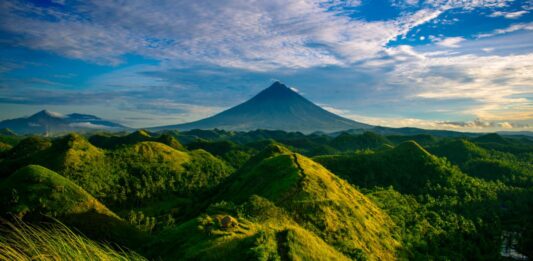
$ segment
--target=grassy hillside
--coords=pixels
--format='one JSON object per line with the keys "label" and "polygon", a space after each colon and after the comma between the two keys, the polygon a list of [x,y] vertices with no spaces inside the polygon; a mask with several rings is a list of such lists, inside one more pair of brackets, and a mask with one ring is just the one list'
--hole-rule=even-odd
{"label": "grassy hillside", "polygon": [[10,145],[5,143],[0,142],[0,153],[4,153],[6,151],[10,150],[13,146]]}
{"label": "grassy hillside", "polygon": [[[178,150],[174,147],[182,147],[174,138],[164,138],[167,136],[159,136],[153,140],[164,139],[173,147],[156,141],[142,141],[130,145],[124,144],[113,149],[103,149],[95,147],[84,137],[77,134],[70,134],[52,140],[35,137],[28,138],[22,141],[15,147],[7,152],[0,164],[3,176],[7,176],[19,168],[31,164],[39,164],[55,171],[68,178],[85,189],[94,196],[108,203],[137,202],[170,192],[188,195],[209,190],[215,186],[234,170],[226,164],[203,150],[192,151]],[[132,134],[125,136],[124,140],[135,141],[142,137],[149,137],[147,133],[139,131]]]}
{"label": "grassy hillside", "polygon": [[18,169],[27,165],[31,163],[39,164],[43,161],[41,158],[40,153],[44,151],[52,146],[52,142],[48,139],[36,136],[32,136],[21,140],[18,144],[8,151],[2,154],[2,159],[0,162],[0,176],[5,177],[12,173]]}
{"label": "grassy hillside", "polygon": [[445,168],[445,163],[429,153],[415,142],[410,141],[403,143],[392,149],[374,153],[363,153],[315,157],[314,159],[336,174],[361,187],[368,188],[379,186],[392,186],[402,192],[416,193],[424,191],[428,180],[434,180],[439,182],[444,181],[449,174]]}
{"label": "grassy hillside", "polygon": [[[469,175],[487,180],[504,182],[505,184],[522,187],[529,187],[533,185],[533,158],[530,154],[526,153],[513,154],[492,149],[487,149],[467,140],[462,139],[445,142],[431,147],[430,150],[437,155],[445,157],[453,163],[458,165],[463,171]],[[475,141],[492,141],[498,144],[509,144],[512,142],[505,140],[500,136],[496,134],[489,134],[475,139]]]}
{"label": "grassy hillside", "polygon": [[225,200],[241,203],[251,196],[256,195],[266,198],[287,211],[295,221],[307,229],[316,234],[345,254],[352,257],[358,256],[362,253],[370,258],[390,259],[394,257],[396,249],[400,245],[394,238],[392,230],[394,226],[389,217],[385,214],[363,195],[346,182],[311,160],[277,145],[272,145],[251,160],[237,173],[230,180],[220,197]]}
{"label": "grassy hillside", "polygon": [[0,204],[1,213],[13,215],[19,218],[36,221],[46,219],[50,217],[55,217],[95,238],[109,240],[116,243],[132,247],[138,247],[144,236],[129,225],[83,189],[66,178],[46,168],[36,165],[30,165],[19,170],[0,182],[0,198],[4,199]]}
{"label": "grassy hillside", "polygon": [[159,142],[167,145],[175,149],[180,150],[185,150],[184,146],[176,139],[172,135],[165,133],[159,135],[155,135],[148,132],[144,130],[139,130],[126,135],[121,136],[119,135],[105,135],[101,134],[90,136],[90,142],[98,147],[106,149],[114,149],[120,147],[129,145],[133,145],[140,142],[149,141]]}
{"label": "grassy hillside", "polygon": [[284,210],[277,207],[271,202],[266,199],[257,196],[253,196],[243,204],[238,206],[224,202],[217,203],[208,209],[208,213],[163,232],[149,247],[154,257],[162,257],[166,260],[180,259],[185,260],[351,260],[326,243],[319,237],[303,228],[293,221]]}
{"label": "grassy hillside", "polygon": [[[433,155],[412,141],[403,143],[392,149],[373,153],[362,153],[347,155],[323,156],[314,158],[335,173],[347,179],[352,183],[371,192],[382,191],[381,187],[389,187],[400,194],[381,192],[372,196],[384,210],[392,216],[398,225],[404,229],[404,243],[412,258],[428,253],[448,256],[460,259],[477,259],[496,254],[495,250],[499,243],[497,219],[499,208],[498,193],[506,189],[502,184],[489,183],[466,175],[460,169],[443,159]],[[473,248],[486,249],[480,252],[464,251]],[[479,238],[476,244],[468,240],[474,237]],[[440,239],[429,239],[436,236]],[[414,203],[401,203],[406,201]]]}
{"label": "grassy hillside", "polygon": [[385,145],[391,145],[392,143],[384,137],[380,135],[370,132],[365,132],[359,135],[353,135],[343,132],[338,136],[333,139],[329,144],[330,146],[339,150],[340,151],[351,151],[369,149],[374,149],[382,147]]}
{"label": "grassy hillside", "polygon": [[[35,238],[25,234],[25,241],[18,244],[17,227],[3,226],[0,230],[0,246],[10,248],[0,252],[24,257],[38,253],[57,253],[57,258],[74,257],[62,251],[81,251],[79,258],[174,260],[492,260],[500,259],[500,248],[504,242],[516,242],[513,248],[520,253],[532,255],[528,247],[532,241],[533,146],[524,140],[491,135],[474,138],[435,137],[430,135],[384,136],[357,130],[329,135],[323,133],[305,134],[259,130],[247,132],[193,130],[186,132],[151,133],[143,131],[126,134],[68,135],[52,138],[11,136],[16,140],[0,153],[0,217],[11,221],[15,215],[32,224],[30,228],[19,228],[35,234]],[[58,219],[70,229],[87,237],[75,237],[43,223]],[[119,249],[132,249],[141,255]],[[311,159],[302,155],[320,155]]]}
{"label": "grassy hillside", "polygon": [[232,168],[210,154],[202,150],[197,150],[189,152],[184,152],[176,150],[162,143],[154,142],[141,142],[131,146],[127,146],[111,152],[110,157],[115,164],[116,175],[120,177],[121,188],[121,192],[128,201],[138,204],[145,200],[158,199],[169,196],[169,192],[184,196],[188,196],[208,191],[217,185],[232,172]]}
{"label": "grassy hillside", "polygon": [[5,179],[0,184],[0,193],[3,198],[10,198],[11,200],[2,202],[2,210],[13,214],[20,217],[28,215],[41,215],[41,214],[53,216],[75,214],[87,212],[94,212],[112,217],[117,217],[103,205],[90,195],[83,189],[64,177],[46,168],[36,165],[30,165],[19,170]]}
{"label": "grassy hillside", "polygon": [[4,170],[3,175],[6,176],[21,167],[31,164],[36,164],[41,165],[53,170],[70,179],[87,190],[92,194],[100,198],[108,191],[115,189],[114,185],[118,177],[111,175],[111,165],[107,158],[104,151],[92,145],[83,137],[77,134],[69,134],[53,140],[35,137],[31,137],[23,140],[11,150],[6,152],[6,156],[0,164]]}

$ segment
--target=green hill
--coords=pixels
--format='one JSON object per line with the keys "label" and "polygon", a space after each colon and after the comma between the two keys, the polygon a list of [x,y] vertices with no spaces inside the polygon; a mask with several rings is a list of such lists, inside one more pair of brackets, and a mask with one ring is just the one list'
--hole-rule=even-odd
{"label": "green hill", "polygon": [[5,177],[22,167],[32,163],[38,164],[42,162],[40,154],[43,150],[44,151],[52,146],[52,142],[48,139],[36,136],[32,136],[22,140],[15,146],[10,150],[4,153],[2,161],[0,161],[0,176]]}
{"label": "green hill", "polygon": [[6,201],[2,201],[2,209],[6,212],[14,214],[20,217],[28,215],[41,214],[53,216],[63,215],[78,214],[88,212],[94,212],[111,217],[116,218],[118,217],[83,189],[70,181],[66,178],[46,168],[36,165],[30,165],[19,170],[5,179],[0,184],[0,191],[2,198],[11,200]]}
{"label": "green hill", "polygon": [[390,135],[386,136],[387,139],[396,144],[399,144],[406,141],[412,140],[423,146],[428,146],[436,144],[439,140],[437,137],[427,134],[420,134],[416,135]]}
{"label": "green hill", "polygon": [[148,141],[138,143],[132,146],[128,146],[111,152],[110,157],[116,164],[115,168],[117,173],[124,185],[126,197],[131,200],[145,200],[166,195],[171,192],[186,196],[207,191],[211,189],[217,185],[234,170],[223,162],[202,149],[189,152],[184,152],[176,150],[164,144],[157,142]]}
{"label": "green hill", "polygon": [[151,256],[168,260],[178,259],[183,260],[350,260],[319,237],[303,228],[295,222],[282,210],[266,199],[254,196],[241,205],[237,206],[222,202],[214,205],[216,210],[208,209],[209,214],[205,214],[160,234],[158,238],[147,247],[151,250]]}
{"label": "green hill", "polygon": [[[529,187],[533,184],[533,171],[532,162],[528,154],[516,155],[506,152],[499,151],[492,149],[489,150],[469,141],[461,140],[447,141],[431,148],[432,152],[439,156],[445,157],[453,163],[458,165],[462,171],[471,176],[493,181],[500,181],[512,186]],[[491,137],[495,140],[494,135],[491,134],[479,137],[485,140]],[[492,143],[496,144],[502,145],[498,143]]]}
{"label": "green hill", "polygon": [[373,149],[381,147],[387,144],[393,144],[381,135],[370,132],[365,132],[359,135],[354,135],[343,132],[338,136],[333,139],[329,144],[332,147],[337,149],[341,151],[351,151],[369,149]]}
{"label": "green hill", "polygon": [[485,143],[495,143],[506,144],[509,142],[497,133],[490,133],[472,139],[472,141],[476,142]]}
{"label": "green hill", "polygon": [[244,147],[230,141],[209,141],[201,139],[197,139],[187,144],[187,148],[191,150],[199,149],[203,149],[216,156],[222,159],[235,168],[239,168],[251,157],[250,155],[254,150],[244,148]]}
{"label": "green hill", "polygon": [[[443,255],[455,260],[462,259],[481,259],[495,255],[499,240],[498,232],[500,228],[493,224],[497,219],[496,214],[499,209],[497,195],[504,187],[497,184],[485,182],[467,175],[444,159],[434,156],[411,140],[401,144],[393,149],[372,153],[356,153],[349,155],[319,156],[314,159],[333,172],[346,179],[353,184],[368,191],[381,191],[383,187],[401,193],[378,193],[379,197],[373,197],[387,213],[392,216],[403,231],[403,244],[407,250],[410,259],[425,259],[423,255],[438,256]],[[413,201],[408,205],[402,205],[406,202]],[[480,252],[471,251],[473,248]]]}
{"label": "green hill", "polygon": [[92,194],[99,196],[107,191],[114,189],[113,185],[118,178],[111,175],[111,170],[110,163],[107,161],[105,151],[96,147],[91,144],[83,137],[77,134],[69,134],[53,141],[53,145],[47,150],[43,152],[42,158],[46,159],[44,165],[60,173],[84,188]]}
{"label": "green hill", "polygon": [[113,149],[125,145],[132,145],[139,142],[152,140],[151,135],[147,132],[143,130],[139,130],[126,135],[122,135],[116,136],[118,135],[100,134],[93,135],[88,139],[91,143],[98,147],[108,149]]}
{"label": "green hill", "polygon": [[398,243],[393,237],[393,222],[374,203],[343,180],[334,175],[320,165],[301,155],[293,153],[278,145],[274,145],[269,147],[252,159],[240,170],[230,178],[225,189],[221,193],[221,199],[238,203],[246,201],[251,195],[257,195],[265,198],[287,211],[295,221],[306,229],[318,235],[331,245],[348,256],[355,257],[362,253],[372,259],[393,259]]}
{"label": "green hill", "polygon": [[[221,160],[202,150],[185,152],[156,141],[148,141],[138,142],[132,145],[123,145],[112,150],[106,150],[95,147],[83,137],[77,134],[70,134],[65,136],[51,140],[34,137],[26,139],[7,153],[6,157],[0,164],[3,168],[3,175],[7,176],[19,168],[31,164],[39,164],[51,169],[68,178],[98,198],[108,203],[130,202],[152,198],[174,192],[184,195],[189,195],[211,189],[234,170]],[[145,132],[138,132],[135,137],[145,136]],[[174,143],[175,147],[179,147],[180,143]],[[176,141],[172,138],[166,141]]]}
{"label": "green hill", "polygon": [[1,153],[5,152],[11,149],[12,147],[11,145],[0,142],[0,153]]}
{"label": "green hill", "polygon": [[116,176],[110,175],[111,167],[106,158],[105,152],[89,143],[84,137],[74,133],[51,140],[35,137],[28,138],[23,140],[10,151],[6,153],[6,158],[0,164],[3,168],[6,176],[23,166],[31,164],[36,164],[44,166],[57,172],[73,181],[94,195],[99,197],[107,191],[114,189],[112,186],[116,181]]}
{"label": "green hill", "polygon": [[450,172],[442,167],[444,163],[439,159],[428,152],[414,141],[408,141],[400,144],[393,149],[385,150],[379,152],[367,154],[362,153],[356,154],[325,156],[320,156],[313,158],[317,161],[333,172],[345,178],[352,183],[365,188],[371,188],[377,186],[391,186],[403,193],[419,193],[425,190],[428,181],[440,183],[445,181]]}
{"label": "green hill", "polygon": [[50,170],[38,165],[31,165],[22,168],[0,182],[0,210],[3,215],[10,214],[26,220],[43,220],[43,218],[52,217],[57,218],[66,224],[75,227],[90,237],[111,242],[130,247],[138,247],[146,239],[144,235],[125,222],[83,189],[66,178]]}
{"label": "green hill", "polygon": [[186,149],[175,137],[168,133],[165,133],[157,137],[155,141],[160,142],[169,146],[177,150],[184,151],[186,151]]}
{"label": "green hill", "polygon": [[127,135],[120,136],[114,135],[104,135],[100,134],[91,136],[89,139],[91,143],[98,147],[106,149],[115,149],[122,146],[133,145],[140,142],[147,141],[153,141],[163,143],[175,149],[180,150],[185,150],[184,146],[177,140],[171,135],[167,133],[160,135],[155,135],[148,132],[144,130],[138,130]]}
{"label": "green hill", "polygon": [[462,166],[468,161],[472,159],[479,158],[485,158],[489,156],[489,152],[486,150],[469,141],[462,139],[456,139],[458,140],[447,141],[440,144],[431,148],[430,149],[433,154],[443,157],[445,157],[453,163]]}

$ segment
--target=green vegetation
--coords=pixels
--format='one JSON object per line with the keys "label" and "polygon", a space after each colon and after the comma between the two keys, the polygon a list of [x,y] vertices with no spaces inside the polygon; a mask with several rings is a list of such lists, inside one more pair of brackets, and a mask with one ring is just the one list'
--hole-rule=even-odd
{"label": "green vegetation", "polygon": [[10,213],[21,218],[27,215],[38,215],[43,214],[53,216],[61,216],[89,212],[93,212],[112,217],[117,216],[109,210],[83,189],[64,177],[43,167],[36,165],[30,165],[19,170],[5,179],[0,184],[0,191],[2,199],[9,199],[1,202],[1,208],[3,212]]}
{"label": "green vegetation", "polygon": [[[188,260],[495,260],[508,258],[502,248],[509,248],[532,259],[530,247],[533,240],[533,142],[526,137],[510,138],[494,134],[455,138],[427,135],[381,135],[369,132],[350,131],[329,135],[318,133],[308,135],[264,130],[237,132],[218,130],[195,130],[183,132],[150,133],[142,130],[127,134],[99,134],[84,136],[74,133],[59,137],[0,135],[0,217],[8,222],[0,230],[0,259],[36,259]],[[47,225],[42,222],[58,221],[66,225]]]}
{"label": "green vegetation", "polygon": [[177,227],[161,233],[160,237],[149,246],[156,256],[160,255],[166,259],[171,260],[179,259],[186,260],[307,260],[311,259],[324,260],[350,260],[314,234],[304,229],[291,219],[285,211],[266,199],[257,196],[253,196],[241,205],[235,205],[224,201],[211,205],[206,213],[195,219],[190,220]]}
{"label": "green vegetation", "polygon": [[370,149],[375,149],[380,148],[386,145],[391,145],[392,143],[386,138],[380,135],[370,132],[366,132],[361,135],[351,135],[347,133],[342,133],[331,141],[329,145],[334,148],[340,151],[350,151]]}
{"label": "green vegetation", "polygon": [[396,241],[392,230],[394,226],[387,215],[383,214],[373,203],[347,183],[308,158],[291,152],[284,148],[277,145],[272,145],[255,157],[238,172],[234,175],[220,197],[229,201],[240,203],[255,194],[265,198],[286,210],[296,222],[320,236],[326,241],[348,256],[353,257],[363,254],[373,259],[391,259],[395,254],[395,248],[399,246]]}
{"label": "green vegetation", "polygon": [[233,142],[225,140],[223,141],[209,141],[201,139],[197,139],[187,144],[188,149],[193,150],[197,149],[201,149],[205,150],[229,163],[232,167],[237,168],[241,167],[252,156],[250,155],[256,151],[254,149],[246,148]]}
{"label": "green vegetation", "polygon": [[[493,256],[497,256],[500,243],[500,234],[504,231],[516,229],[516,223],[525,224],[531,221],[515,221],[512,216],[525,216],[524,212],[511,214],[507,208],[512,205],[511,209],[527,209],[527,204],[531,204],[531,199],[511,195],[523,191],[531,191],[531,165],[512,161],[513,155],[507,155],[507,159],[497,152],[491,153],[466,140],[453,140],[431,149],[436,152],[441,153],[447,152],[451,160],[463,167],[462,169],[452,165],[445,159],[436,157],[413,141],[404,142],[393,149],[375,152],[360,152],[351,154],[315,157],[315,159],[333,172],[365,190],[393,219],[403,232],[403,245],[407,250],[410,258],[418,259],[427,256],[446,256],[455,259],[488,259]],[[516,198],[514,203],[509,203],[509,197]],[[520,189],[513,187],[518,185],[525,189]]]}
{"label": "green vegetation", "polygon": [[118,261],[121,260],[147,260],[134,252],[113,249],[108,245],[95,242],[75,233],[66,226],[60,223],[58,224],[42,226],[36,226],[19,221],[14,223],[9,222],[2,225],[0,237],[0,259],[3,260],[114,260]]}
{"label": "green vegetation", "polygon": [[0,142],[0,153],[3,153],[10,150],[12,147],[11,145],[4,143]]}
{"label": "green vegetation", "polygon": [[4,199],[0,204],[0,211],[9,217],[13,216],[35,221],[46,220],[51,217],[56,218],[69,225],[95,238],[110,240],[120,245],[131,247],[137,247],[146,235],[137,231],[87,192],[66,178],[52,171],[37,165],[31,165],[22,168],[0,182],[0,198]]}

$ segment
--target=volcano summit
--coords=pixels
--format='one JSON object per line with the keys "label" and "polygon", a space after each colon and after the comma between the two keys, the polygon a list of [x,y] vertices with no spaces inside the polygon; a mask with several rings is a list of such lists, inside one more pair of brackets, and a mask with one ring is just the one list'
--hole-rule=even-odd
{"label": "volcano summit", "polygon": [[364,129],[371,128],[372,126],[345,118],[330,112],[313,103],[280,82],[275,82],[269,87],[247,101],[213,116],[197,121],[188,123],[157,127],[152,130],[178,129],[180,130],[203,129],[218,129],[242,131],[261,129],[276,130],[310,132],[319,131],[330,132],[351,129]]}

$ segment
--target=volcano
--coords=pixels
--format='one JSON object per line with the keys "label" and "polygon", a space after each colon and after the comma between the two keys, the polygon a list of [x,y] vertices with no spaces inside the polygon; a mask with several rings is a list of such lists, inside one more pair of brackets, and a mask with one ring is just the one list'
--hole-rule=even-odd
{"label": "volcano", "polygon": [[330,112],[324,109],[310,101],[280,82],[276,82],[247,101],[213,116],[197,121],[188,123],[157,127],[151,130],[163,130],[176,129],[180,130],[203,129],[219,129],[239,131],[246,131],[260,129],[273,130],[296,131],[307,133],[318,131],[329,132],[351,129],[370,129],[372,126],[345,118]]}

